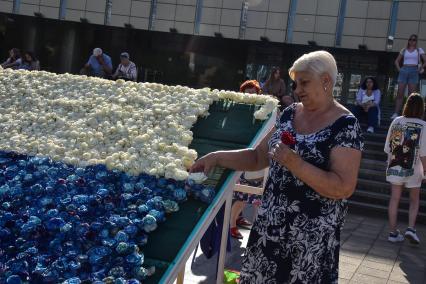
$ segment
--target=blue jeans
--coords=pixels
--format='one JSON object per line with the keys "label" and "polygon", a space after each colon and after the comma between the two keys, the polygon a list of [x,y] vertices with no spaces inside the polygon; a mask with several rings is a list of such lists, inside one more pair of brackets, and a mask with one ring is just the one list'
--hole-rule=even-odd
{"label": "blue jeans", "polygon": [[398,83],[409,84],[418,84],[419,80],[418,66],[403,66],[400,70],[398,77]]}
{"label": "blue jeans", "polygon": [[362,117],[366,115],[367,115],[368,119],[368,124],[369,128],[371,126],[375,128],[378,124],[378,115],[379,113],[378,106],[373,106],[369,108],[368,113],[364,111],[364,110],[361,106],[357,105],[355,105],[352,110],[352,112],[358,120],[361,120]]}

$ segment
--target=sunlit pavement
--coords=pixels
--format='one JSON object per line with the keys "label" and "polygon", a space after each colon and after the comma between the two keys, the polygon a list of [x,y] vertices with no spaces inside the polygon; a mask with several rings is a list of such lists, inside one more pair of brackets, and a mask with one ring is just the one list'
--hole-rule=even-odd
{"label": "sunlit pavement", "polygon": [[[413,283],[426,284],[426,225],[418,225],[416,229],[422,243],[418,245],[411,245],[407,240],[402,243],[394,244],[387,241],[388,232],[387,221],[386,217],[378,217],[364,216],[359,214],[349,213],[341,236],[342,244],[340,252],[339,283],[366,283],[370,284],[381,283]],[[186,266],[184,283],[206,283],[215,283],[217,255],[209,259],[204,256],[199,248],[194,259],[192,255]],[[249,230],[240,229],[245,239],[241,240],[232,239],[232,251],[227,253],[226,267],[237,270],[241,268],[241,258],[249,236]],[[403,232],[407,225],[401,222],[399,228]],[[249,207],[245,213],[249,218],[251,211]]]}

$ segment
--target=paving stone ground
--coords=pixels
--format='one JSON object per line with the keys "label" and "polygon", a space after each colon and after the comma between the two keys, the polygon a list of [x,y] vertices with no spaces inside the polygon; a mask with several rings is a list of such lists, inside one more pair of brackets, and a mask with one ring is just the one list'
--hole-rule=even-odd
{"label": "paving stone ground", "polygon": [[[386,217],[366,216],[350,212],[347,217],[341,238],[342,244],[340,252],[339,275],[339,283],[360,283],[374,284],[378,283],[399,284],[403,283],[426,284],[426,225],[417,225],[417,231],[422,243],[418,245],[411,245],[407,240],[402,243],[394,244],[387,241],[388,232],[387,221]],[[196,254],[191,256],[186,265],[185,278],[184,283],[194,284],[196,283],[211,284],[215,283],[216,275],[216,256],[208,260],[199,249]],[[240,230],[244,237],[242,241],[232,239],[232,251],[227,253],[226,262],[226,267],[237,270],[241,269],[241,260],[249,235],[249,230]],[[406,227],[406,220],[401,220],[399,227],[402,232]],[[249,207],[244,213],[249,218],[251,211]]]}

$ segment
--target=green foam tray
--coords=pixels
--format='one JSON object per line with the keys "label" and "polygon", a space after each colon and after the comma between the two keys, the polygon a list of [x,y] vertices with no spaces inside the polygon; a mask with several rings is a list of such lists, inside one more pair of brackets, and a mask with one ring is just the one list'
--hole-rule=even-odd
{"label": "green foam tray", "polygon": [[[232,103],[225,101],[221,101],[210,106],[209,111],[210,115],[205,118],[199,118],[192,130],[194,134],[194,138],[189,148],[195,149],[201,156],[211,152],[222,149],[237,149],[244,148],[250,145],[250,144],[265,122],[253,119],[253,113],[258,109],[255,106]],[[170,265],[176,257],[178,253],[202,216],[210,205],[200,201],[189,198],[186,202],[182,203],[178,212],[168,215],[165,223],[159,225],[158,229],[148,235],[148,244],[142,250],[145,256],[145,265],[156,265],[156,270],[155,274],[144,281],[144,283],[158,283]],[[217,167],[206,182],[215,186],[216,192],[220,190],[227,177],[230,175],[231,171],[218,168]]]}

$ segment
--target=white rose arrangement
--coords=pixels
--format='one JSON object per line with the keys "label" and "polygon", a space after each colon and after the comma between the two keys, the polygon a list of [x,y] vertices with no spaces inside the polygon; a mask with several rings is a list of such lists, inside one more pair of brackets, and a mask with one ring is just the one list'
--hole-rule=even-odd
{"label": "white rose arrangement", "polygon": [[181,86],[170,86],[153,83],[144,83],[126,82],[122,80],[112,81],[91,77],[44,72],[4,69],[0,68],[0,130],[2,134],[0,138],[0,149],[33,155],[49,156],[53,159],[74,165],[83,166],[102,163],[111,169],[118,169],[135,175],[144,173],[180,180],[188,178],[187,169],[192,165],[197,157],[196,151],[188,148],[193,138],[191,128],[200,116],[208,115],[208,108],[216,100],[230,100],[234,102],[261,106],[254,114],[256,119],[264,120],[277,106],[277,100],[268,96],[245,94],[235,92],[204,89],[193,89]]}

